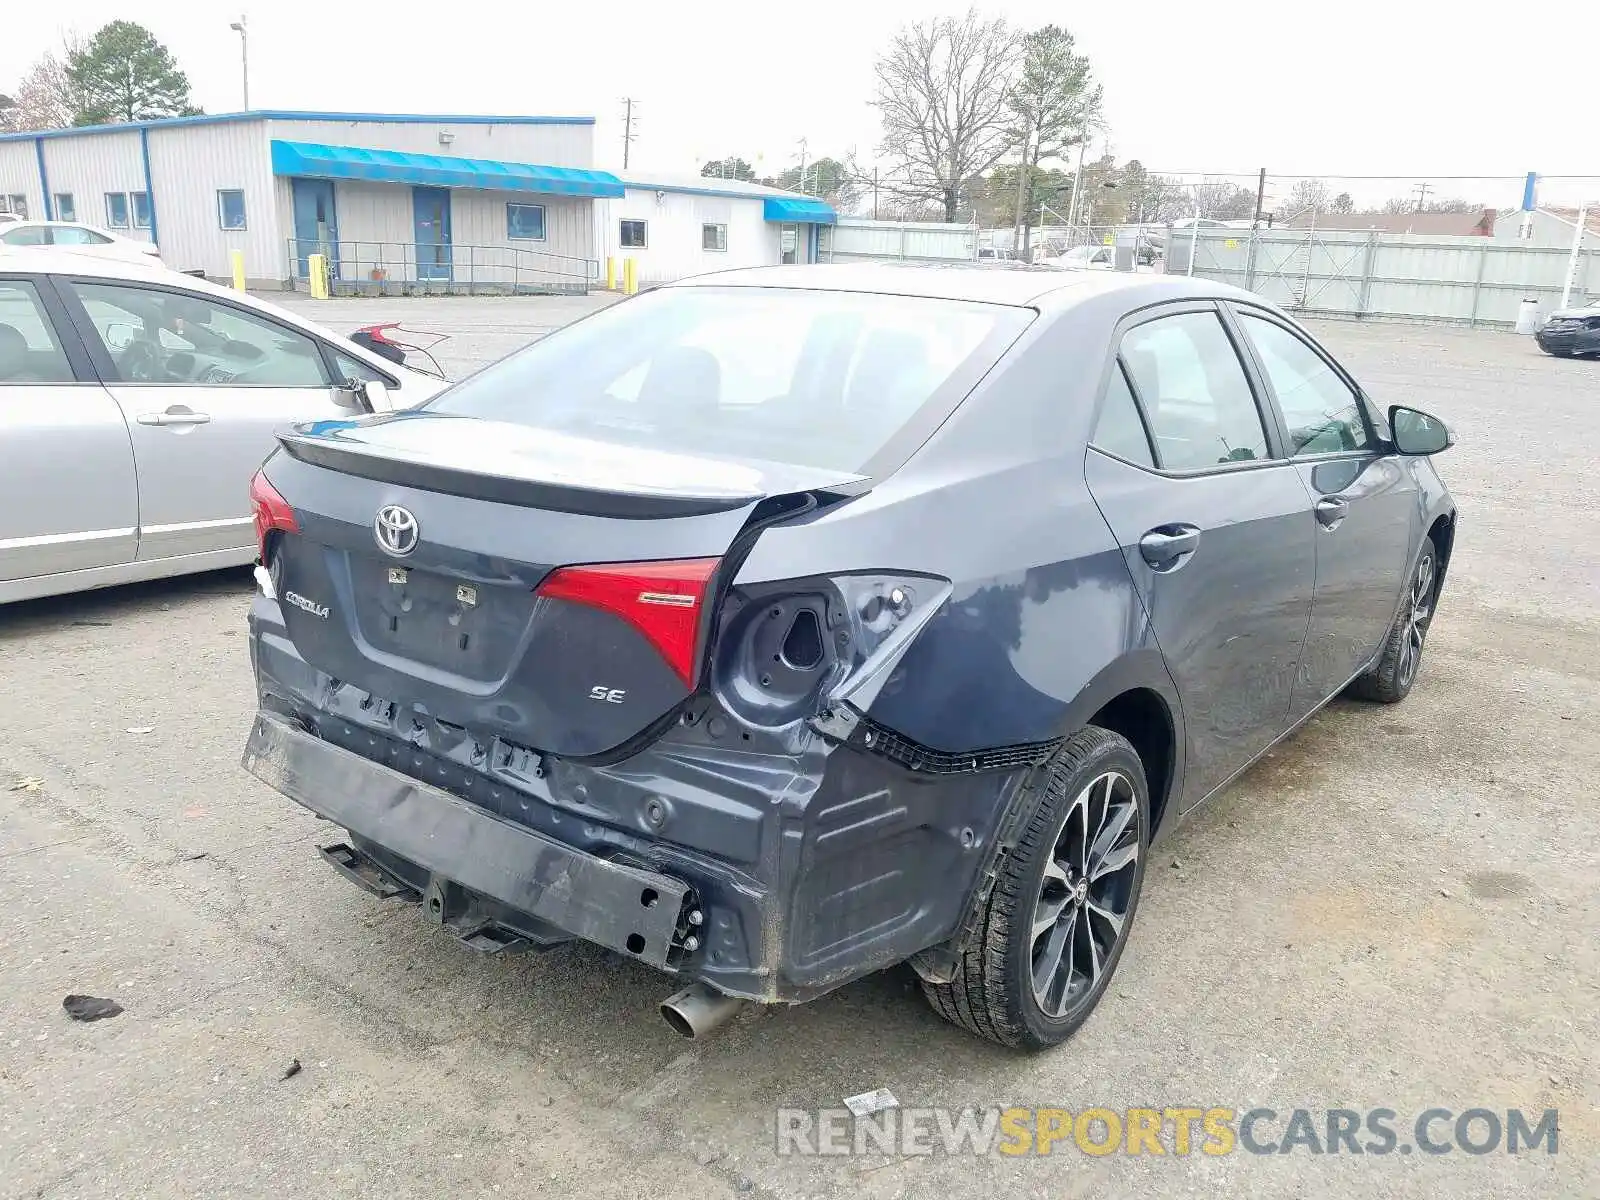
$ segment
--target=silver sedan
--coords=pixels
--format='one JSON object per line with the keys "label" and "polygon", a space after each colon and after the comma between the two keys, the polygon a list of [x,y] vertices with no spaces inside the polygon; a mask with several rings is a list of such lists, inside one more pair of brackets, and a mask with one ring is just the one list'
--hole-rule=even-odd
{"label": "silver sedan", "polygon": [[0,526],[0,603],[247,563],[257,554],[248,488],[252,474],[275,445],[275,431],[297,420],[340,419],[418,403],[443,389],[445,381],[403,366],[270,304],[152,264],[114,261],[58,249],[18,250],[0,257]]}

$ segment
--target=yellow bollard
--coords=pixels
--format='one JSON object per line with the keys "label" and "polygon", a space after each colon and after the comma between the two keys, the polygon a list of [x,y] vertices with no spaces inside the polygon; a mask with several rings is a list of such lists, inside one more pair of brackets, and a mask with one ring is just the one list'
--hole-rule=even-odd
{"label": "yellow bollard", "polygon": [[246,290],[245,256],[242,250],[235,249],[230,252],[232,271],[232,285],[234,289],[242,292]]}
{"label": "yellow bollard", "polygon": [[617,286],[617,281],[616,258],[613,256],[608,256],[606,263],[606,290],[611,291],[615,291]]}
{"label": "yellow bollard", "polygon": [[308,255],[308,269],[311,298],[324,300],[329,298],[326,264],[326,256],[319,254]]}
{"label": "yellow bollard", "polygon": [[636,259],[629,257],[624,260],[623,281],[623,291],[625,295],[635,295],[638,289]]}

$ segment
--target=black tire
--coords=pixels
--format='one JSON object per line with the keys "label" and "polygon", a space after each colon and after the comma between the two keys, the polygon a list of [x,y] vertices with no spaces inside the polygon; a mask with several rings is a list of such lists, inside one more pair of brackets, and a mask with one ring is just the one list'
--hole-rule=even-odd
{"label": "black tire", "polygon": [[[1036,1050],[1056,1045],[1072,1035],[1096,1007],[1116,968],[1130,932],[1141,889],[1149,839],[1149,792],[1141,761],[1128,740],[1117,734],[1091,725],[1073,736],[1026,782],[1017,802],[1023,806],[1017,843],[997,864],[995,881],[979,912],[971,945],[961,957],[952,983],[921,985],[930,1005],[944,1018],[984,1038],[1009,1047]],[[1058,852],[1072,856],[1076,830],[1096,830],[1083,840],[1083,868],[1075,880],[1070,863],[1064,868]],[[1062,905],[1050,931],[1035,934],[1034,921],[1056,904]],[[1035,966],[1049,981],[1044,1000],[1057,1010],[1047,1011],[1035,989]],[[1094,849],[1101,849],[1100,865],[1130,857],[1128,863],[1094,874]],[[1075,971],[1081,961],[1090,968],[1074,983]],[[1102,948],[1096,933],[1109,939]]]}
{"label": "black tire", "polygon": [[1385,704],[1398,703],[1409,694],[1420,672],[1422,653],[1438,595],[1437,550],[1430,537],[1424,541],[1423,549],[1410,577],[1406,594],[1374,668],[1354,681],[1349,691],[1358,698]]}

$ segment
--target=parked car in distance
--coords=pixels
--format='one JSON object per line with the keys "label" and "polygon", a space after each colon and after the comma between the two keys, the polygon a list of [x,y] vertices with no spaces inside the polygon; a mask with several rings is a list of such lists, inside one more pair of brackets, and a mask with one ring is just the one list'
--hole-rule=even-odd
{"label": "parked car in distance", "polygon": [[149,259],[127,262],[61,248],[16,249],[0,255],[0,440],[6,468],[0,471],[0,603],[251,562],[258,552],[249,496],[250,478],[276,444],[274,431],[297,421],[339,418],[419,402],[440,390],[445,382],[400,365],[273,305],[164,268]]}
{"label": "parked car in distance", "polygon": [[1429,457],[1452,443],[1441,421],[1401,404],[1382,412],[1309,333],[1255,295],[1212,281],[1146,274],[851,264],[723,272],[655,289],[557,331],[412,410],[288,430],[252,486],[263,566],[248,622],[259,704],[242,762],[254,775],[349,833],[323,856],[373,894],[418,899],[430,921],[492,952],[585,938],[688,982],[662,1009],[676,1030],[704,1034],[743,1001],[800,1002],[909,959],[936,1011],[1006,1046],[1041,1048],[1070,1036],[1102,996],[1127,942],[1152,844],[1344,689],[1387,703],[1412,690],[1454,542],[1456,507]]}
{"label": "parked car in distance", "polygon": [[1113,248],[1101,245],[1082,245],[1070,248],[1059,256],[1042,260],[1044,265],[1063,270],[1099,270],[1110,271],[1114,269]]}
{"label": "parked car in distance", "polygon": [[159,249],[153,244],[74,222],[21,220],[0,229],[0,256],[10,249],[50,246],[71,248],[77,252],[136,262],[161,259]]}
{"label": "parked car in distance", "polygon": [[1600,356],[1600,298],[1583,305],[1560,309],[1551,313],[1535,333],[1535,341],[1542,351],[1558,357]]}

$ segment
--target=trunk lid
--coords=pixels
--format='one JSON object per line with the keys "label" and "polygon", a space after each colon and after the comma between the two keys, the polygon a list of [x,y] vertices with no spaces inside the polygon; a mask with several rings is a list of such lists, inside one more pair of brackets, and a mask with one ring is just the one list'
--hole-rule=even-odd
{"label": "trunk lid", "polygon": [[861,487],[861,476],[786,465],[701,458],[548,433],[533,428],[423,411],[357,421],[321,422],[289,432],[263,472],[293,512],[295,531],[275,535],[270,566],[290,637],[307,663],[364,693],[363,707],[404,739],[415,716],[425,715],[528,748],[570,757],[601,756],[646,733],[694,689],[724,559],[749,549],[741,533],[767,513],[808,506],[804,494]]}

